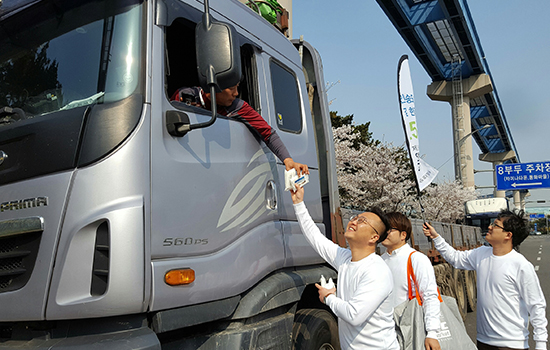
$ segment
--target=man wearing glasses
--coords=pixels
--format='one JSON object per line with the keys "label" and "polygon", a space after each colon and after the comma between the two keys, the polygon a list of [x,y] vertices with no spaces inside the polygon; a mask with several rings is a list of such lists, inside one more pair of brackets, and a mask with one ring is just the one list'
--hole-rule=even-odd
{"label": "man wearing glasses", "polygon": [[397,341],[391,299],[393,284],[390,270],[381,258],[375,252],[377,243],[385,239],[389,225],[387,219],[382,211],[375,209],[363,213],[350,219],[345,233],[345,237],[349,245],[349,249],[343,248],[332,242],[323,235],[311,218],[303,202],[304,190],[300,186],[296,191],[291,191],[295,212],[302,230],[307,240],[323,259],[333,266],[338,272],[337,288],[326,289],[316,284],[319,291],[319,299],[327,305],[338,318],[338,323],[340,344],[342,349],[371,349],[398,350],[399,346]]}
{"label": "man wearing glasses", "polygon": [[537,350],[546,350],[547,337],[547,320],[545,314],[546,302],[536,273],[531,263],[522,255],[515,250],[528,236],[528,227],[523,210],[516,213],[504,209],[489,228],[486,238],[491,247],[483,246],[469,251],[456,251],[440,237],[432,226],[425,223],[422,229],[425,235],[432,238],[435,246],[446,261],[456,268],[477,271],[477,346],[479,350],[494,349],[529,349],[528,341],[529,333],[528,326],[529,320],[534,328],[533,337]]}
{"label": "man wearing glasses", "polygon": [[[440,329],[440,304],[434,270],[429,258],[425,255],[415,251],[407,242],[412,234],[412,225],[409,219],[401,213],[397,212],[392,212],[387,214],[391,227],[388,232],[387,238],[380,243],[387,249],[382,257],[392,272],[394,286],[392,300],[393,308],[409,300],[409,289],[407,277],[407,264],[410,253],[417,252],[411,255],[411,261],[414,272],[419,288],[419,294],[422,299],[422,305],[424,309],[426,336],[424,343],[426,350],[442,350],[437,339],[437,333]],[[413,296],[417,292],[413,290]]]}

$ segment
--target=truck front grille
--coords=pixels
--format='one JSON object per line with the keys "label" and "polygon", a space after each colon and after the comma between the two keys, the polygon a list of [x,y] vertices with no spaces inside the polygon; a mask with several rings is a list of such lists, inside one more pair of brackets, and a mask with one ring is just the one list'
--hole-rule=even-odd
{"label": "truck front grille", "polygon": [[28,282],[33,270],[38,252],[41,237],[44,227],[44,222],[42,217],[30,217],[26,218],[0,221],[0,293],[15,290],[21,288]]}

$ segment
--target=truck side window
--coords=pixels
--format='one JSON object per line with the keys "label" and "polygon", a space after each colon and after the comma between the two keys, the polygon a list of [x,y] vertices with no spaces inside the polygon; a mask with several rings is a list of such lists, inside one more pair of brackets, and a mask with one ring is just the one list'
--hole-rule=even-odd
{"label": "truck side window", "polygon": [[166,91],[169,99],[175,91],[182,87],[190,87],[199,85],[195,49],[195,23],[189,20],[182,18],[177,18],[166,30],[166,61],[167,65],[166,74]]}
{"label": "truck side window", "polygon": [[[166,30],[166,93],[169,99],[180,87],[191,87],[199,85],[195,47],[195,27],[196,23],[184,18],[177,18]],[[247,102],[260,114],[259,99],[257,91],[257,72],[254,49],[251,44],[245,44],[241,46],[241,62],[243,77],[240,83],[239,92],[239,97]]]}
{"label": "truck side window", "polygon": [[281,130],[296,133],[300,133],[302,128],[302,123],[300,102],[297,81],[295,75],[275,61],[271,61],[270,64],[271,77],[275,108],[276,123]]}
{"label": "truck side window", "polygon": [[249,44],[245,44],[241,46],[241,62],[243,77],[239,85],[239,97],[245,101],[260,114],[261,114],[258,91],[258,79],[254,48]]}

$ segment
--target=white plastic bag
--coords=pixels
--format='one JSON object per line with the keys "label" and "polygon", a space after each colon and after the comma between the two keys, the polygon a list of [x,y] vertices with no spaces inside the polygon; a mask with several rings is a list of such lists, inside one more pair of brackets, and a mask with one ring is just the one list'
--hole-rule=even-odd
{"label": "white plastic bag", "polygon": [[[426,333],[425,328],[423,307],[419,305],[416,299],[405,302],[394,309],[394,319],[396,323],[397,337],[402,350],[423,350]],[[477,348],[467,333],[454,298],[442,295],[443,302],[440,305],[440,314],[441,328],[436,334],[442,350],[476,350]]]}

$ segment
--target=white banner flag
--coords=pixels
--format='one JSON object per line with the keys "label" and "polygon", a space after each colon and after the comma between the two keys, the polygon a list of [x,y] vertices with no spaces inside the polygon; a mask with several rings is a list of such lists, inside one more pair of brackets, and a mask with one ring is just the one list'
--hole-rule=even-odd
{"label": "white banner flag", "polygon": [[399,100],[404,130],[407,144],[412,165],[414,169],[418,191],[420,192],[430,184],[439,172],[422,160],[420,156],[418,134],[418,126],[416,122],[414,96],[412,83],[407,55],[403,55],[399,61],[398,72],[398,86]]}

